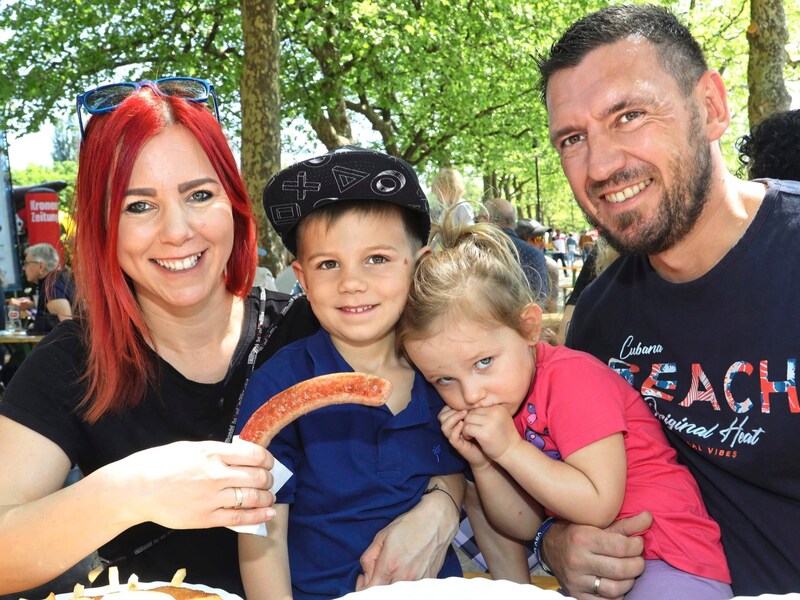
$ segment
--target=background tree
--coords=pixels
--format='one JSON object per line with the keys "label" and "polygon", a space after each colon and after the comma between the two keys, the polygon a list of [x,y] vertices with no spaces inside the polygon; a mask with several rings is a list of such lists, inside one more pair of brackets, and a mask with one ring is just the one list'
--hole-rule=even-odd
{"label": "background tree", "polygon": [[70,210],[70,205],[74,192],[74,185],[77,173],[77,162],[67,160],[55,162],[50,166],[30,165],[23,169],[11,169],[12,186],[24,186],[37,185],[45,182],[58,181],[64,181],[68,185],[58,194],[59,200],[59,210],[66,212]]}
{"label": "background tree", "polygon": [[787,60],[787,52],[788,34],[782,0],[750,0],[750,14],[751,22],[746,32],[750,50],[747,75],[749,92],[748,105],[749,123],[751,127],[770,114],[789,109],[791,102],[791,97],[785,86],[784,77],[784,70]]}
{"label": "background tree", "polygon": [[244,48],[240,87],[242,109],[241,122],[241,132],[242,146],[241,161],[242,172],[259,221],[259,245],[268,250],[267,263],[275,275],[279,272],[283,261],[283,246],[267,225],[261,200],[262,190],[271,176],[281,168],[280,76],[279,71],[279,37],[277,29],[277,8],[275,0],[242,0],[241,5]]}
{"label": "background tree", "polygon": [[[300,154],[353,142],[401,156],[422,170],[424,182],[441,164],[451,164],[479,183],[485,178],[526,213],[536,204],[536,165],[543,222],[578,229],[583,222],[548,140],[546,111],[535,91],[534,54],[545,48],[576,18],[607,3],[599,0],[580,0],[565,4],[551,0],[450,0],[443,2],[356,0],[151,0],[83,0],[72,4],[57,0],[0,4],[0,19],[14,34],[0,45],[0,102],[5,122],[14,129],[36,130],[43,120],[72,105],[75,93],[103,81],[182,74],[212,79],[220,94],[224,118],[234,141],[240,139],[242,167],[258,211],[262,185],[280,163],[278,136],[283,132],[282,146]],[[734,166],[733,141],[748,130],[747,99],[758,93],[747,78],[748,53],[751,70],[760,71],[765,58],[747,45],[750,1],[719,2],[693,0],[689,3],[661,0],[688,23],[728,85],[734,120],[722,146]],[[800,20],[800,5],[784,4],[789,39],[795,39],[782,73],[787,81],[796,78],[797,25]],[[276,257],[277,242],[262,236],[261,243]],[[277,49],[280,54],[280,94],[276,87]],[[781,6],[780,0],[751,0],[773,6]],[[534,159],[533,139],[541,140]]]}
{"label": "background tree", "polygon": [[80,134],[74,118],[58,119],[55,125],[55,129],[52,141],[52,148],[51,156],[54,163],[65,161],[77,161],[80,142]]}

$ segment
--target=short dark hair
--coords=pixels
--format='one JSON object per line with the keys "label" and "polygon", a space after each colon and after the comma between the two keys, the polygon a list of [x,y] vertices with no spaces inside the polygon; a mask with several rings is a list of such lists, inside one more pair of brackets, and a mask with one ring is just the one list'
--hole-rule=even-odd
{"label": "short dark hair", "polygon": [[653,44],[663,68],[675,78],[684,94],[688,96],[702,75],[708,68],[702,49],[687,27],[681,23],[673,13],[665,8],[649,4],[623,4],[604,8],[582,18],[571,25],[558,41],[551,46],[549,57],[541,54],[535,59],[540,73],[539,89],[543,100],[546,101],[547,86],[551,77],[560,70],[577,66],[587,54],[600,47],[630,38],[640,37]]}
{"label": "short dark hair", "polygon": [[392,203],[374,200],[346,200],[325,205],[315,210],[300,220],[295,233],[298,259],[302,251],[301,240],[303,230],[314,222],[322,222],[327,228],[333,225],[344,215],[351,212],[364,216],[383,217],[396,214],[401,218],[405,232],[414,253],[427,243],[428,232],[430,225],[428,220],[421,214]]}
{"label": "short dark hair", "polygon": [[747,170],[746,176],[751,179],[766,178],[800,180],[800,109],[775,113],[767,117],[751,128],[750,133],[738,139],[735,146],[739,154],[739,160]]}

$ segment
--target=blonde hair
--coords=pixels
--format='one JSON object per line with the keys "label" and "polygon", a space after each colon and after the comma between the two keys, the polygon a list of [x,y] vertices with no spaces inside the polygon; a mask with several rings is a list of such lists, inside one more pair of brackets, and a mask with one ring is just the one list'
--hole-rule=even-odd
{"label": "blonde hair", "polygon": [[403,341],[428,337],[437,333],[436,326],[441,320],[463,317],[488,326],[507,326],[527,338],[531,335],[521,317],[523,312],[533,301],[528,282],[520,265],[516,249],[508,236],[497,227],[488,223],[456,224],[452,208],[446,212],[443,224],[433,224],[431,239],[436,242],[433,251],[422,258],[417,265],[406,305],[397,329],[397,343],[402,348]]}
{"label": "blonde hair", "polygon": [[434,177],[431,184],[431,190],[437,197],[442,204],[446,207],[459,200],[463,195],[465,191],[465,187],[463,179],[460,173],[456,170],[452,168],[443,168]]}
{"label": "blonde hair", "polygon": [[601,235],[595,241],[597,255],[594,263],[595,271],[594,275],[598,276],[620,256],[619,252],[612,247],[610,245]]}

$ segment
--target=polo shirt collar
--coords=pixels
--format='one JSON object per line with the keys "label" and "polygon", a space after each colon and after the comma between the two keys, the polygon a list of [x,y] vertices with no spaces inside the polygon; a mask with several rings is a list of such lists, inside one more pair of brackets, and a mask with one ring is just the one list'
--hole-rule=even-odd
{"label": "polo shirt collar", "polygon": [[[393,416],[386,427],[393,429],[398,429],[427,423],[430,418],[431,409],[435,408],[437,414],[441,403],[438,396],[435,392],[427,383],[419,372],[415,370],[415,377],[410,401],[406,408],[398,414]],[[333,344],[328,332],[321,328],[310,337],[307,346],[307,351],[313,366],[313,375],[315,376],[340,372],[354,372],[353,368],[348,364]],[[379,410],[390,412],[386,406],[380,406]]]}

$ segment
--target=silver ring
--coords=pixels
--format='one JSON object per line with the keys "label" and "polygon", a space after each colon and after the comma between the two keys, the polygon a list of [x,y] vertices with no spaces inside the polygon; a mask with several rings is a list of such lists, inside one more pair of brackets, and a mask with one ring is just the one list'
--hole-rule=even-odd
{"label": "silver ring", "polygon": [[592,589],[592,594],[599,597],[600,596],[599,591],[601,581],[601,577],[596,575]]}
{"label": "silver ring", "polygon": [[242,507],[243,501],[243,493],[240,487],[233,487],[235,494],[236,499],[235,504],[233,507],[234,509],[238,509]]}

